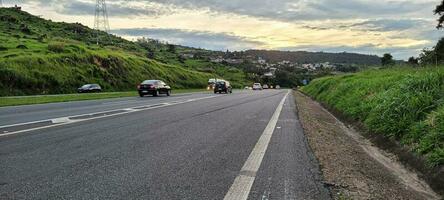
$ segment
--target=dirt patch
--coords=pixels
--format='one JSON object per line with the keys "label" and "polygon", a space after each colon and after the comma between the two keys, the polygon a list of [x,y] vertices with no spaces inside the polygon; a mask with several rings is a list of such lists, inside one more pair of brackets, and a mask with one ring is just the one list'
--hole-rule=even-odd
{"label": "dirt patch", "polygon": [[309,143],[320,164],[325,179],[325,183],[331,190],[332,194],[335,199],[441,199],[441,197],[432,191],[429,186],[414,173],[403,167],[400,163],[396,161],[395,156],[383,151],[372,145],[372,143],[350,128],[346,126],[326,110],[319,104],[308,97],[298,92],[294,92],[298,109],[298,113]]}

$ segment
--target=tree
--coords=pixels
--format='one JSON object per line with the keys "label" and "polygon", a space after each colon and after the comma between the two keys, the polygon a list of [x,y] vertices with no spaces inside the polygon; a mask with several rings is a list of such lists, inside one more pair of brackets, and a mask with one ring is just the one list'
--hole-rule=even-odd
{"label": "tree", "polygon": [[419,63],[419,59],[412,56],[412,58],[411,56],[408,60],[408,64],[413,65],[418,65]]}
{"label": "tree", "polygon": [[435,16],[437,13],[439,16],[438,22],[437,29],[441,29],[443,28],[444,18],[444,0],[443,0],[440,5],[436,6],[436,10],[435,8],[434,12]]}
{"label": "tree", "polygon": [[444,38],[441,38],[438,42],[434,48],[436,59],[440,62],[444,60]]}
{"label": "tree", "polygon": [[419,63],[422,65],[432,64],[435,63],[436,58],[434,50],[424,49],[423,49],[419,56]]}
{"label": "tree", "polygon": [[176,46],[172,44],[168,44],[168,50],[167,51],[171,53],[176,53]]}
{"label": "tree", "polygon": [[394,63],[393,57],[390,53],[386,53],[386,55],[385,53],[381,59],[381,62],[383,66],[390,65],[394,65],[395,61]]}
{"label": "tree", "polygon": [[150,50],[152,51],[148,50],[147,55],[146,53],[147,58],[152,59],[156,58],[155,57],[155,55],[154,51]]}
{"label": "tree", "polygon": [[186,59],[184,56],[180,55],[179,54],[178,59],[180,63],[185,63]]}

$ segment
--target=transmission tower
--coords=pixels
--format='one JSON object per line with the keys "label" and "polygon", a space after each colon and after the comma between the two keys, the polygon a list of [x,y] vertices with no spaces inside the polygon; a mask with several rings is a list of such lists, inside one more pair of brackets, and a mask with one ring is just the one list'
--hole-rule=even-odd
{"label": "transmission tower", "polygon": [[[100,35],[100,31],[104,31],[108,33],[110,29],[108,17],[106,2],[105,0],[96,0],[95,17],[94,28],[96,31],[96,41],[98,46],[100,40],[99,35]],[[110,39],[109,36],[108,39]]]}

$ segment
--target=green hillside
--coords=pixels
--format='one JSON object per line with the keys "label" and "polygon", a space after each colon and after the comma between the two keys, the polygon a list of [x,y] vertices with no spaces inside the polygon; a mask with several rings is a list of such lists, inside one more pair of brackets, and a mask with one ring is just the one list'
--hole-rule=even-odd
{"label": "green hillside", "polygon": [[444,165],[444,68],[416,68],[407,67],[392,69],[370,70],[354,74],[326,77],[315,80],[302,90],[318,100],[341,112],[348,117],[363,122],[364,126],[372,132],[381,134],[397,140],[417,154],[425,157],[431,166]]}
{"label": "green hillside", "polygon": [[[0,8],[0,96],[15,95],[68,93],[75,92],[76,88],[85,83],[99,83],[108,91],[121,91],[134,90],[136,84],[145,79],[162,79],[169,83],[175,88],[205,88],[208,79],[215,76],[233,81],[234,86],[240,87],[248,82],[242,72],[222,65],[213,65],[207,61],[195,59],[191,60],[180,59],[179,53],[188,49],[184,47],[163,44],[145,45],[141,43],[128,41],[115,36],[109,35],[104,32],[100,33],[100,46],[96,45],[95,31],[83,25],[49,21],[11,8]],[[200,70],[211,67],[211,71]]]}

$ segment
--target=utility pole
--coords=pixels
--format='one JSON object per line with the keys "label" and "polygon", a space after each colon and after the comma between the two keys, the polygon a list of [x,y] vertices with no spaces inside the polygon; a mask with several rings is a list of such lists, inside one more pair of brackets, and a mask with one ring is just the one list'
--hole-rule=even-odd
{"label": "utility pole", "polygon": [[97,45],[99,44],[100,40],[100,31],[103,31],[108,33],[110,29],[107,10],[106,1],[104,0],[96,0],[95,15],[94,30],[95,28],[96,34],[96,41]]}

